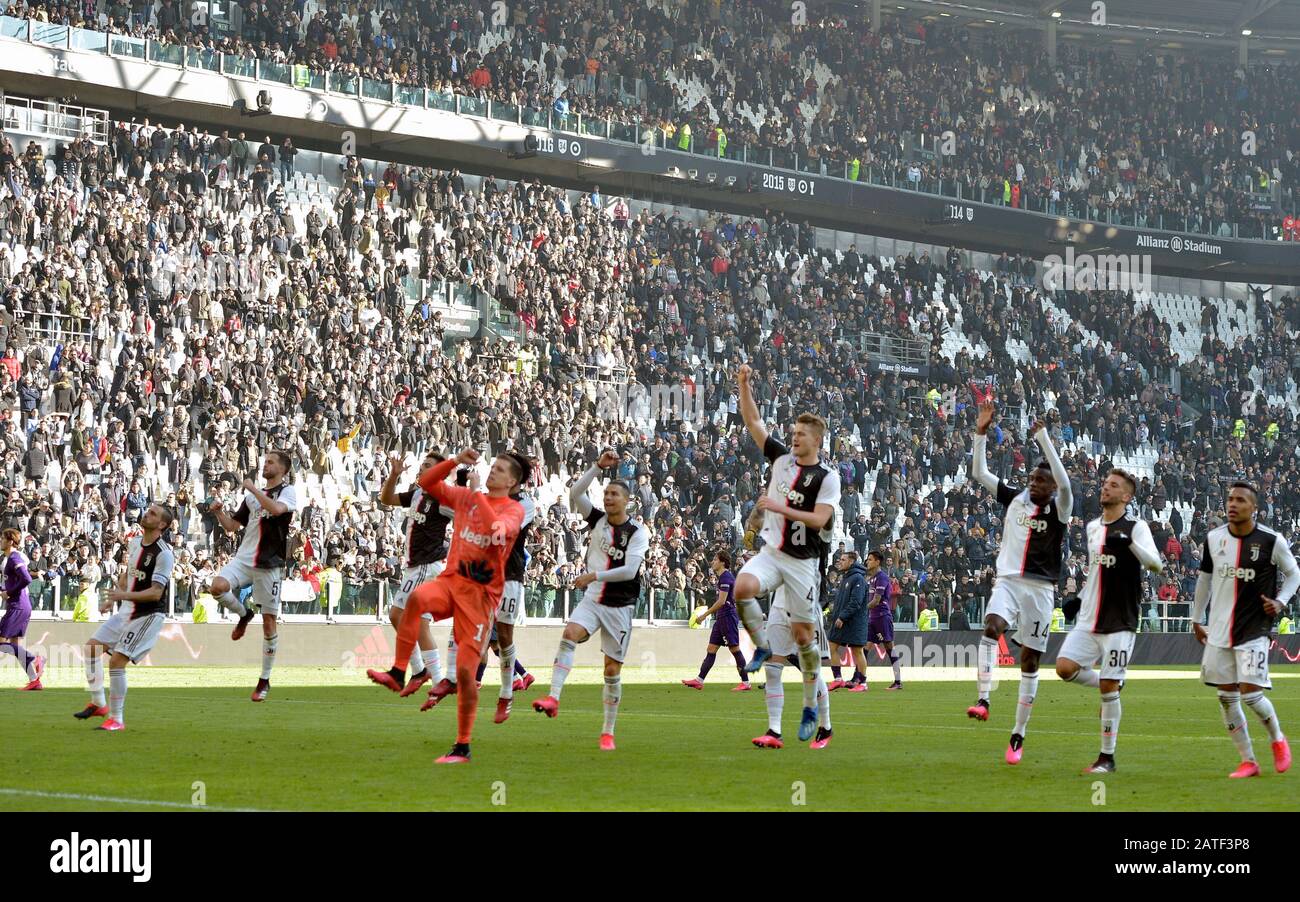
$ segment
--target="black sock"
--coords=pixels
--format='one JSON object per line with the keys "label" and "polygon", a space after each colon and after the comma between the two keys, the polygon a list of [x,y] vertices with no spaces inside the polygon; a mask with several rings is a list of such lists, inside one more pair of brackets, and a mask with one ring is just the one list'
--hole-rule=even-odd
{"label": "black sock", "polygon": [[838,680],[842,680],[842,668],[834,664],[831,668],[834,679]]}
{"label": "black sock", "polygon": [[748,683],[749,679],[748,675],[745,670],[746,662],[743,653],[737,650],[732,653],[738,670],[739,677],[742,683]]}
{"label": "black sock", "polygon": [[706,678],[716,659],[716,652],[706,654],[702,662],[699,672],[698,679],[702,681]]}

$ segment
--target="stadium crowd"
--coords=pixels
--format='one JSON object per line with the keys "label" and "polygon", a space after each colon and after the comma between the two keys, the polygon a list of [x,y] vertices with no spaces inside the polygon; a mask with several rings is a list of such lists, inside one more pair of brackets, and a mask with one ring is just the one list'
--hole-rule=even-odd
{"label": "stadium crowd", "polygon": [[1242,237],[1300,238],[1293,68],[1266,65],[1237,68],[1235,58],[1172,53],[1129,60],[1104,49],[1062,42],[1056,67],[1049,66],[1040,33],[988,28],[975,38],[969,28],[886,20],[880,34],[836,11],[806,10],[807,24],[795,24],[786,0],[594,0],[508,3],[502,12],[496,3],[347,3],[318,0],[228,0],[220,23],[186,0],[13,0],[7,14],[132,35],[332,74],[338,85],[363,78],[512,104],[542,123],[552,110],[562,126],[576,126],[578,115],[663,131],[665,146],[736,158],[742,147],[776,149],[776,162],[807,169],[951,193],[960,181],[964,198],[1155,228],[1229,235],[1235,222]]}
{"label": "stadium crowd", "polygon": [[[231,494],[268,448],[287,448],[312,492],[295,534],[300,575],[319,581],[326,566],[356,585],[397,574],[401,521],[375,502],[387,455],[472,445],[490,454],[516,447],[538,459],[537,483],[560,484],[611,445],[654,535],[647,582],[658,591],[658,619],[685,619],[698,593],[709,593],[708,553],[718,545],[739,549],[745,521],[762,487],[761,457],[739,420],[733,373],[743,358],[753,363],[760,409],[780,434],[798,411],[813,408],[832,423],[831,455],[845,483],[840,530],[859,552],[883,547],[907,614],[931,607],[947,622],[954,606],[978,623],[1000,528],[995,503],[963,482],[976,397],[993,390],[1008,413],[991,439],[993,472],[1014,482],[1033,464],[1022,425],[1044,411],[1077,484],[1071,579],[1081,574],[1082,522],[1098,513],[1097,486],[1113,454],[1145,448],[1158,456],[1154,480],[1142,479],[1136,501],[1174,565],[1154,588],[1163,600],[1186,603],[1203,535],[1222,515],[1222,477],[1243,475],[1259,484],[1263,519],[1291,532],[1300,518],[1300,461],[1294,411],[1268,405],[1265,395],[1284,388],[1300,330],[1300,299],[1258,297],[1254,337],[1227,349],[1208,340],[1202,357],[1178,368],[1168,325],[1121,292],[1046,293],[1031,261],[1004,259],[983,278],[955,249],[942,262],[908,256],[892,266],[850,250],[839,260],[816,249],[812,227],[771,211],[760,220],[629,212],[623,199],[561,191],[535,182],[468,184],[460,173],[346,161],[337,198],[306,209],[289,203],[264,149],[285,145],[265,137],[252,170],[235,177],[235,141],[204,152],[189,129],[120,123],[107,146],[75,141],[48,167],[39,146],[0,145],[0,282],[8,286],[0,317],[0,462],[7,496],[0,527],[17,526],[42,585],[64,580],[65,594],[113,580],[139,515],[156,499],[177,506],[178,611],[233,549],[206,508]],[[448,342],[440,311],[406,300],[411,279],[448,280],[487,294],[519,319],[519,338]],[[532,536],[530,615],[550,616],[573,575],[583,538],[561,499],[542,512]],[[933,367],[923,380],[870,371],[857,347],[863,332],[931,341]],[[647,420],[630,385],[677,389],[673,403],[653,405]],[[941,357],[944,337],[954,328],[989,352]],[[1011,338],[1034,348],[1034,366],[1014,359]],[[1170,369],[1179,368],[1186,399],[1169,391]],[[1175,503],[1191,503],[1198,513],[1185,523]]]}

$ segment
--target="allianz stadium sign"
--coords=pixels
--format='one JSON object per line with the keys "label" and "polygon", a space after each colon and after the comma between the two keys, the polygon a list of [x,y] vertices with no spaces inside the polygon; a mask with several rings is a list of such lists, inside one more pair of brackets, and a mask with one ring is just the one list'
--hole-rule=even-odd
{"label": "allianz stadium sign", "polygon": [[1195,253],[1219,256],[1224,255],[1224,247],[1222,243],[1189,236],[1185,237],[1178,235],[1167,237],[1149,234],[1139,234],[1136,241],[1136,247],[1144,249],[1157,249],[1170,251],[1175,254],[1190,253]]}

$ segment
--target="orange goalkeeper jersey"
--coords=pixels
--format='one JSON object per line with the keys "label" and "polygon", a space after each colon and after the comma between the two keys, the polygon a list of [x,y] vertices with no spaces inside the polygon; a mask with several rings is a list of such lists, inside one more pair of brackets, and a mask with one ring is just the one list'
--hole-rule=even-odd
{"label": "orange goalkeeper jersey", "polygon": [[445,575],[454,575],[480,582],[495,600],[499,600],[503,590],[507,560],[516,538],[521,530],[525,514],[523,505],[507,496],[495,497],[463,487],[447,485],[444,480],[458,465],[453,458],[431,467],[419,481],[420,487],[439,502],[453,510],[452,539],[446,561]]}

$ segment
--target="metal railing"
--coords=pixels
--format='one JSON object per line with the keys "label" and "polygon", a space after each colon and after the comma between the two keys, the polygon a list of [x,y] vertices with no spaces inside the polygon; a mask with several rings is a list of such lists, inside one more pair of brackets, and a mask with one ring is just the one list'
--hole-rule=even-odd
{"label": "metal railing", "polygon": [[[679,130],[671,137],[661,128],[568,112],[562,97],[548,108],[506,103],[371,78],[339,75],[298,64],[278,63],[124,35],[0,16],[0,37],[182,68],[202,69],[233,77],[329,92],[402,106],[432,109],[640,146],[647,155],[663,150],[896,189],[908,190],[993,206],[1011,206],[1003,186],[925,176],[910,160],[877,166],[844,156],[801,155],[789,148],[756,147],[718,139],[716,130],[708,127],[700,137]],[[1232,221],[1106,209],[1068,199],[1052,200],[1046,192],[1028,192],[1018,199],[1018,209],[1117,225],[1252,240],[1267,239],[1256,222],[1237,223]],[[1278,202],[1275,218],[1300,211],[1300,194],[1290,185],[1270,189]],[[570,88],[586,77],[571,78]]]}
{"label": "metal railing", "polygon": [[[85,136],[99,144],[107,143],[109,135],[109,114],[107,110],[63,104],[42,100],[5,96],[3,128],[8,131],[45,135],[71,140]],[[14,148],[19,153],[23,148]]]}

